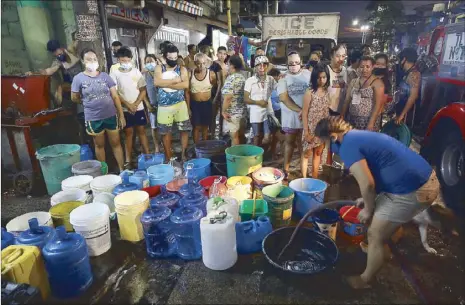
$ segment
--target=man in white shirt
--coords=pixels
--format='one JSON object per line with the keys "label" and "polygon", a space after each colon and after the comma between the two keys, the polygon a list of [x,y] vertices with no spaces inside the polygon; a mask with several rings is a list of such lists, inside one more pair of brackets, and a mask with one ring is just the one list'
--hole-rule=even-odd
{"label": "man in white shirt", "polygon": [[271,94],[275,85],[275,80],[270,76],[266,74],[269,63],[267,56],[262,55],[255,58],[255,75],[246,80],[244,90],[244,102],[249,106],[250,122],[252,126],[254,137],[253,144],[260,147],[263,138],[263,144],[267,144],[269,142],[271,134],[267,118],[268,114],[274,114],[271,102]]}
{"label": "man in white shirt", "polygon": [[117,86],[117,91],[123,106],[124,114],[126,122],[125,133],[125,169],[130,168],[131,162],[134,129],[135,129],[143,148],[143,153],[148,155],[149,151],[148,139],[146,135],[145,128],[147,120],[143,102],[146,97],[146,84],[144,76],[138,69],[133,67],[132,60],[133,55],[130,49],[126,48],[120,48],[117,52],[116,56],[119,62],[119,67],[111,70],[110,74]]}
{"label": "man in white shirt", "polygon": [[340,115],[340,112],[345,99],[345,93],[347,85],[347,71],[344,65],[345,60],[347,56],[347,50],[345,45],[337,45],[332,48],[330,53],[331,59],[331,63],[328,65],[330,74],[330,86],[328,89],[330,100],[330,115]]}

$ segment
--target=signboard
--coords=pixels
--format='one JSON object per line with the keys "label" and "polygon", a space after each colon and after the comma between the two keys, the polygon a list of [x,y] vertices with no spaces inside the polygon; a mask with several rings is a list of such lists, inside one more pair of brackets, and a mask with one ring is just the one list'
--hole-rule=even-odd
{"label": "signboard", "polygon": [[126,8],[114,7],[110,9],[108,9],[109,16],[113,17],[116,19],[118,19],[132,22],[145,25],[150,25],[150,17],[149,12],[147,8],[142,9],[132,8]]}
{"label": "signboard", "polygon": [[77,26],[78,30],[76,34],[76,39],[79,41],[94,41],[100,39],[100,21],[98,15],[77,15]]}
{"label": "signboard", "polygon": [[443,64],[450,65],[456,65],[465,63],[465,32],[463,31],[461,32],[451,33],[447,34],[446,39],[445,47],[444,49]]}
{"label": "signboard", "polygon": [[263,30],[262,37],[265,38],[270,37],[273,39],[291,39],[314,38],[325,38],[337,40],[340,18],[339,14],[326,14],[321,14],[274,15],[264,15],[262,20],[263,24]]}

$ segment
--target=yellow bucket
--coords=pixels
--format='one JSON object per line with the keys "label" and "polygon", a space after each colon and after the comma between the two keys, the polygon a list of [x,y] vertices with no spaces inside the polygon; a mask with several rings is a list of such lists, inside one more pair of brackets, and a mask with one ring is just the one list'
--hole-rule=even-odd
{"label": "yellow bucket", "polygon": [[247,185],[247,184],[252,185],[252,180],[253,179],[247,176],[232,176],[234,177],[230,177],[227,181],[227,186],[232,187],[233,187],[238,184]]}
{"label": "yellow bucket", "polygon": [[66,202],[60,203],[52,207],[49,212],[51,214],[54,226],[57,227],[62,225],[65,226],[66,231],[68,232],[72,232],[74,231],[73,227],[70,222],[70,215],[71,211],[80,206],[84,204],[83,202],[79,201],[70,201]]}
{"label": "yellow bucket", "polygon": [[144,191],[137,190],[133,191],[129,191],[122,193],[115,197],[114,201],[121,238],[128,241],[137,242],[144,239],[143,229],[140,218],[149,205],[149,194]]}
{"label": "yellow bucket", "polygon": [[6,280],[15,283],[24,283],[36,287],[40,290],[42,298],[45,300],[50,295],[50,288],[48,279],[43,259],[39,248],[35,246],[15,245],[11,245],[1,251],[1,270],[2,280]]}

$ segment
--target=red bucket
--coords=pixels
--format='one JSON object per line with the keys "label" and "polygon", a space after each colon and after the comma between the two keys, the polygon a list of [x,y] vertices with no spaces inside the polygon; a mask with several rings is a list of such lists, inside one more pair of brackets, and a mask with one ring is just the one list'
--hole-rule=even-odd
{"label": "red bucket", "polygon": [[354,244],[359,244],[364,238],[366,231],[366,227],[360,223],[357,217],[361,210],[360,208],[353,206],[344,206],[338,211],[343,221],[343,235]]}
{"label": "red bucket", "polygon": [[208,198],[209,194],[209,190],[212,185],[217,178],[221,177],[221,179],[220,183],[222,184],[226,184],[227,180],[227,177],[223,176],[209,176],[199,181],[199,182],[202,187],[204,187],[204,193]]}

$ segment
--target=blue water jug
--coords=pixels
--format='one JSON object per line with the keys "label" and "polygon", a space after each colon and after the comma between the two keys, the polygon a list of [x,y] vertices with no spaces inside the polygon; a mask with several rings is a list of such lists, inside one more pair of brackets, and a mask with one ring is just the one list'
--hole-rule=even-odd
{"label": "blue water jug", "polygon": [[203,186],[200,191],[196,190],[194,185],[193,183],[189,183],[183,186],[183,187],[187,185],[187,188],[188,192],[185,196],[180,199],[179,204],[180,207],[189,207],[187,206],[195,207],[199,208],[202,212],[204,217],[205,215],[206,217],[206,206],[208,199],[204,194],[203,191]]}
{"label": "blue water jug", "polygon": [[141,170],[145,170],[149,167],[155,165],[163,164],[165,159],[164,154],[160,153],[155,153],[157,154],[143,154],[139,155],[138,160],[138,169]]}
{"label": "blue water jug", "polygon": [[2,250],[7,247],[14,244],[15,243],[15,239],[14,235],[6,231],[6,229],[2,227],[1,230],[1,250]]}
{"label": "blue water jug", "polygon": [[133,174],[134,176],[134,171],[128,170],[124,170],[124,171],[120,173],[120,176],[122,180],[123,185],[124,183],[128,183],[130,182],[129,179]]}
{"label": "blue water jug", "polygon": [[70,298],[78,296],[91,286],[93,279],[90,262],[88,254],[88,249],[84,237],[76,233],[67,233],[64,226],[60,226],[56,228],[56,237],[46,244],[42,251],[49,280],[52,293],[56,298]]}
{"label": "blue water jug", "polygon": [[166,184],[174,179],[175,172],[174,168],[170,165],[166,164],[158,164],[160,165],[155,165],[151,166],[147,169],[147,173],[149,177],[150,185],[151,186],[162,185]]}
{"label": "blue water jug", "polygon": [[118,195],[124,192],[130,191],[137,190],[139,189],[138,185],[133,183],[123,183],[116,186],[113,191],[113,195],[117,196]]}
{"label": "blue water jug", "polygon": [[[193,164],[188,164],[186,168],[186,174],[188,181],[188,183],[183,185],[179,190],[179,192],[183,197],[186,196],[191,193],[203,193],[204,189],[202,185],[200,185],[199,180],[195,173],[194,169]],[[193,187],[193,190],[189,189]]]}
{"label": "blue water jug", "polygon": [[272,232],[272,226],[270,220],[267,216],[260,216],[257,220],[253,220],[242,222],[236,223],[236,232],[237,250],[239,254],[244,254],[255,253],[261,251],[262,247],[262,241],[268,234]]}
{"label": "blue water jug", "polygon": [[143,214],[140,219],[143,227],[146,244],[146,247],[148,255],[154,258],[161,258],[173,256],[176,252],[176,240],[173,231],[173,225],[170,221],[171,211],[167,206],[153,206],[146,210]]}
{"label": "blue water jug", "polygon": [[176,253],[179,258],[187,260],[191,260],[200,259],[202,255],[200,228],[200,219],[204,216],[201,210],[195,207],[188,206],[186,207],[182,207],[176,210],[170,217],[171,222],[174,224],[174,233],[177,246]]}
{"label": "blue water jug", "polygon": [[19,245],[25,245],[36,246],[42,249],[49,240],[55,238],[56,234],[55,229],[47,226],[39,226],[37,218],[33,218],[28,220],[29,225],[30,229],[22,232],[17,239],[16,243]]}
{"label": "blue water jug", "polygon": [[129,182],[132,183],[137,184],[139,189],[145,188],[149,187],[149,180],[148,175],[145,170],[139,170],[129,177]]}
{"label": "blue water jug", "polygon": [[80,161],[82,161],[93,160],[94,158],[93,152],[88,144],[82,144],[80,150]]}
{"label": "blue water jug", "polygon": [[173,211],[178,207],[178,203],[180,199],[180,197],[176,194],[168,192],[165,185],[161,185],[161,193],[155,197],[150,200],[150,206],[152,207],[159,206],[163,206],[167,207]]}

